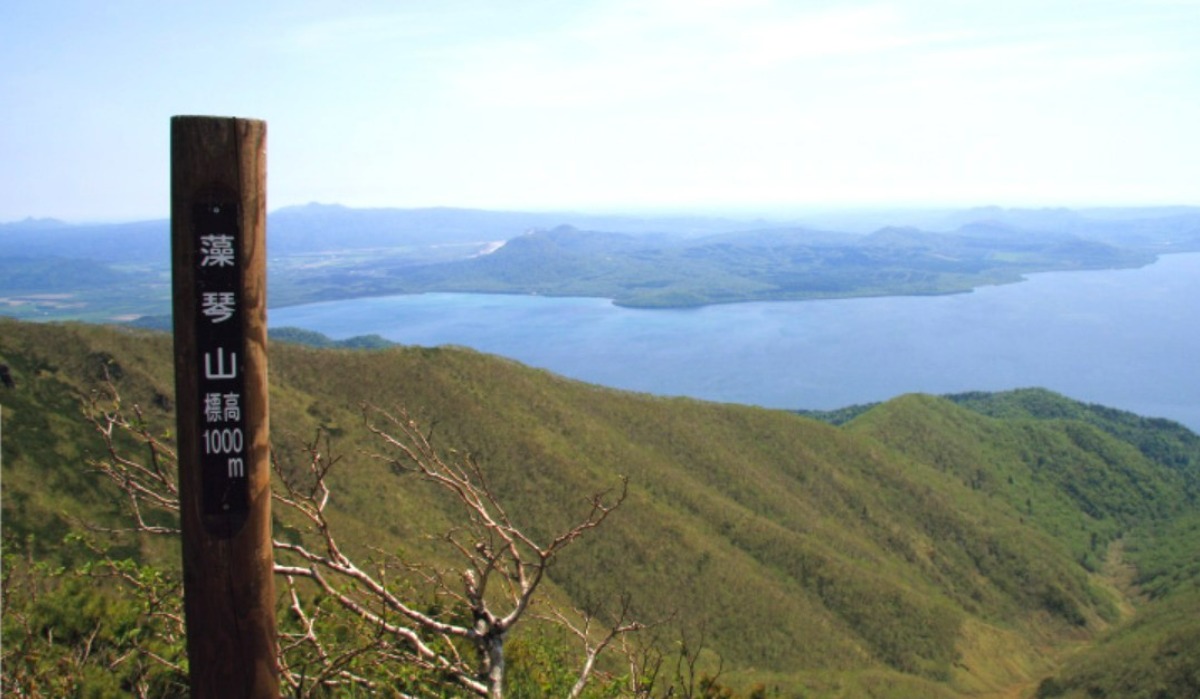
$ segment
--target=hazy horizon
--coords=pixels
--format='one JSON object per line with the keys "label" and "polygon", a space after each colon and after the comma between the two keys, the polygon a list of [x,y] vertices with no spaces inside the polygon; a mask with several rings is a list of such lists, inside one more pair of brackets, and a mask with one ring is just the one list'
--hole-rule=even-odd
{"label": "hazy horizon", "polygon": [[[822,205],[765,207],[724,206],[612,208],[561,207],[557,208],[474,207],[447,205],[413,206],[352,206],[334,202],[309,202],[268,207],[268,215],[310,207],[340,208],[354,211],[375,210],[413,211],[424,210],[473,211],[500,213],[626,218],[668,219],[673,218],[722,219],[749,224],[757,222],[792,224],[809,220],[817,221],[879,219],[902,225],[905,216],[934,215],[992,209],[1011,211],[1047,211],[1066,210],[1086,214],[1117,212],[1187,210],[1200,208],[1198,204],[1172,203],[1117,206],[1103,204],[1094,206],[1005,206],[989,203],[956,206],[867,204],[861,205],[826,206]],[[0,221],[0,226],[47,223],[69,226],[101,226],[131,224],[169,220],[169,211],[157,215],[142,217],[71,219],[55,215],[29,216]],[[895,221],[885,218],[892,215],[899,216]]]}
{"label": "hazy horizon", "polygon": [[0,4],[0,87],[6,106],[0,115],[0,222],[41,216],[89,222],[165,218],[169,207],[169,119],[176,114],[215,114],[264,119],[268,124],[268,199],[271,210],[312,201],[336,201],[352,207],[456,207],[518,211],[663,212],[795,211],[810,207],[922,208],[1163,205],[1196,203],[1200,147],[1193,125],[1200,122],[1200,5],[1192,2],[1108,0],[1086,4],[1037,2],[991,3],[746,0],[594,0],[568,4],[537,0],[515,4],[455,0],[434,4],[367,0],[338,6],[273,0],[247,5],[219,0],[205,5],[18,1]]}

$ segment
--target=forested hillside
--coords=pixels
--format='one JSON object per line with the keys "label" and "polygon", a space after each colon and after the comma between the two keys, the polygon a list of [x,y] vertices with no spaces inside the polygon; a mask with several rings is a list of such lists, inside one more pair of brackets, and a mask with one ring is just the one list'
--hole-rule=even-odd
{"label": "forested hillside", "polygon": [[640,307],[682,307],[734,302],[963,292],[982,285],[1020,281],[1023,274],[1040,271],[1109,268],[1145,265],[1154,259],[1151,253],[1055,232],[1031,232],[988,223],[976,223],[948,233],[935,233],[912,228],[886,227],[866,236],[797,228],[747,231],[695,238],[657,238],[578,230],[570,226],[534,231],[512,239],[490,255],[409,269],[399,276],[404,291],[460,291],[606,297],[621,305]]}
{"label": "forested hillside", "polygon": [[[272,439],[281,462],[300,462],[313,434],[324,433],[340,459],[330,473],[332,520],[353,555],[369,557],[372,548],[440,561],[430,536],[454,527],[453,510],[409,479],[367,455],[379,447],[364,425],[361,406],[402,407],[430,431],[439,448],[473,454],[512,518],[538,538],[560,530],[587,507],[587,495],[617,486],[623,476],[630,483],[628,500],[599,530],[563,554],[550,571],[552,598],[581,607],[627,596],[639,617],[660,622],[642,636],[669,654],[682,638],[704,645],[695,665],[731,693],[786,697],[1196,696],[1200,692],[1200,438],[1172,423],[1089,406],[1043,391],[971,396],[906,396],[857,412],[840,426],[782,411],[659,398],[589,386],[461,348],[321,349],[275,342],[270,349]],[[16,647],[38,648],[27,636],[45,638],[59,624],[58,644],[83,642],[70,613],[56,616],[39,607],[21,578],[40,563],[71,566],[91,554],[62,540],[87,522],[109,526],[122,522],[121,499],[83,465],[102,443],[82,417],[79,400],[112,376],[128,405],[137,402],[154,430],[172,430],[173,381],[170,336],[91,325],[39,325],[0,319],[0,363],[8,367],[11,385],[2,387],[6,683]],[[120,552],[169,571],[178,564],[162,542],[123,543]],[[53,599],[73,599],[80,609],[94,609],[84,590]],[[535,665],[530,654],[513,662],[519,668]]]}

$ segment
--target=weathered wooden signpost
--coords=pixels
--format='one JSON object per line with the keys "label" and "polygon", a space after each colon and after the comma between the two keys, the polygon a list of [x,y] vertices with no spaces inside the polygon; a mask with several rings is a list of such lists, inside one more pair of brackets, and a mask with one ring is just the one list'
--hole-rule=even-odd
{"label": "weathered wooden signpost", "polygon": [[178,116],[171,120],[171,193],[174,336],[184,589],[191,696],[195,699],[278,698],[271,524],[266,337],[265,160],[266,125],[263,121],[229,118]]}

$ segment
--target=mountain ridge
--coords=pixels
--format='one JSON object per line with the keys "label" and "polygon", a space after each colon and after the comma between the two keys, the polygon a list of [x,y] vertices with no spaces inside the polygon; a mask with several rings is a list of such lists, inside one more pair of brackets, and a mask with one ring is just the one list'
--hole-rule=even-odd
{"label": "mountain ridge", "polygon": [[[866,411],[841,428],[777,410],[645,396],[590,386],[466,349],[401,347],[378,350],[327,350],[273,342],[271,349],[272,419],[279,458],[292,459],[315,428],[327,432],[345,460],[333,475],[335,520],[356,552],[366,543],[425,551],[417,533],[446,526],[448,513],[358,453],[371,447],[361,425],[360,403],[403,404],[448,447],[468,451],[486,465],[496,490],[537,536],[556,529],[583,494],[610,487],[620,474],[632,479],[630,502],[592,541],[566,554],[552,572],[553,594],[575,601],[610,598],[622,588],[634,594],[638,608],[653,616],[683,610],[706,629],[711,662],[723,657],[729,683],[744,687],[766,680],[784,696],[990,696],[1052,676],[1068,689],[1075,674],[1057,674],[1059,655],[1044,653],[1046,642],[1062,649],[1121,625],[1121,597],[1104,580],[1101,568],[1112,542],[1134,541],[1130,556],[1166,586],[1158,599],[1186,607],[1193,576],[1156,531],[1187,532],[1192,443],[1177,445],[1189,459],[1176,470],[1155,462],[1136,447],[1078,419],[989,416],[941,397],[905,396]],[[73,528],[68,512],[112,510],[77,465],[93,440],[72,415],[72,394],[92,388],[106,371],[119,379],[127,400],[145,406],[150,423],[170,425],[171,354],[167,335],[94,326],[0,322],[0,362],[9,366],[17,387],[5,390],[5,543],[41,530],[41,555],[54,555],[53,535]],[[1190,637],[1186,617],[1155,615],[1152,601],[1136,617],[1167,625],[1154,642]],[[1124,491],[1133,477],[1141,495]]]}

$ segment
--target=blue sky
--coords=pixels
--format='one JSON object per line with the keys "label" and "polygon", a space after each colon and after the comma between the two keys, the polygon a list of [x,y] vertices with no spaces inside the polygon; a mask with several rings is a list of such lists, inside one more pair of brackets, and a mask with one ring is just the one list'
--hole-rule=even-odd
{"label": "blue sky", "polygon": [[468,206],[507,209],[778,211],[865,205],[1069,205],[1200,204],[1200,0],[806,2],[778,0],[401,0],[392,2],[3,0],[0,4],[0,221],[49,216],[75,221],[165,217],[168,210],[169,118],[179,113],[257,117],[269,122],[269,208],[318,201],[360,206]]}

